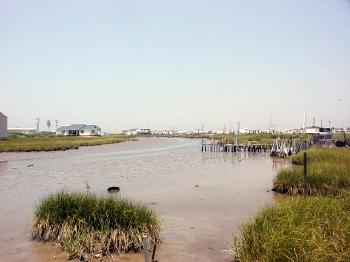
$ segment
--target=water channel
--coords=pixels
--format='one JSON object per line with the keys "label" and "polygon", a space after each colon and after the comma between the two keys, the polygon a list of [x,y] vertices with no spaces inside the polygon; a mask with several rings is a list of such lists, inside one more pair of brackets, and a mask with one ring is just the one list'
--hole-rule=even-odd
{"label": "water channel", "polygon": [[[106,190],[109,186],[116,185],[120,187],[123,196],[145,203],[155,209],[161,218],[163,243],[157,250],[156,257],[159,261],[229,261],[233,259],[228,252],[233,241],[233,236],[239,232],[239,226],[265,205],[274,201],[274,193],[270,191],[273,178],[279,168],[285,167],[285,162],[271,159],[267,153],[245,153],[201,152],[200,147],[201,140],[176,138],[141,138],[137,141],[129,141],[124,143],[81,148],[73,151],[29,153],[0,153],[0,261],[64,261],[68,258],[59,248],[49,244],[36,243],[31,240],[30,228],[33,209],[40,199],[49,193],[64,189],[84,191],[88,190],[100,194],[106,194]],[[144,261],[141,255],[114,256],[115,261]]]}

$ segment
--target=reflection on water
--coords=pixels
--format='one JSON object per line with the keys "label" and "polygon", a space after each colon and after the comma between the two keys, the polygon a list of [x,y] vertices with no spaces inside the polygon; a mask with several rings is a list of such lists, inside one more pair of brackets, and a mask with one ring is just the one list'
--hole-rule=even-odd
{"label": "reflection on water", "polygon": [[[269,192],[274,174],[285,162],[270,161],[269,154],[208,152],[200,152],[200,141],[196,140],[157,138],[143,138],[136,142],[132,141],[124,143],[94,147],[85,147],[78,150],[61,152],[23,153],[18,154],[12,153],[0,154],[0,261],[49,261],[55,256],[56,261],[66,259],[65,255],[52,245],[44,245],[30,241],[30,225],[33,208],[39,199],[52,192],[63,189],[86,190],[86,182],[90,187],[90,191],[105,195],[109,186],[115,185],[121,187],[121,195],[150,204],[161,215],[164,242],[157,250],[157,260],[162,261],[225,261],[230,258],[226,251],[232,243],[233,234],[238,233],[239,225],[266,203],[273,201],[273,193]],[[142,261],[142,256],[123,256],[122,261]]]}

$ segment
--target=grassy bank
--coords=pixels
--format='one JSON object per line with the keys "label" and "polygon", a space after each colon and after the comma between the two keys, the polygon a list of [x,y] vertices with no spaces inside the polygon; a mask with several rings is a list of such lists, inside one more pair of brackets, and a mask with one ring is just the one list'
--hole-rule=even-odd
{"label": "grassy bank", "polygon": [[32,234],[34,239],[44,241],[53,241],[61,244],[64,250],[68,252],[70,258],[78,258],[88,254],[100,254],[107,255],[113,252],[126,252],[130,250],[138,251],[142,249],[142,237],[144,233],[153,238],[159,239],[160,224],[158,216],[147,206],[124,199],[113,197],[104,197],[85,193],[61,192],[49,196],[41,201],[35,210]]}
{"label": "grassy bank", "polygon": [[[334,164],[346,162],[350,162],[350,150],[347,148],[337,148],[335,147],[331,148],[317,147],[312,147],[307,150],[307,152],[308,162],[312,164],[315,163],[334,163]],[[301,152],[292,156],[292,163],[298,165],[303,165],[303,152]]]}
{"label": "grassy bank", "polygon": [[[308,193],[313,194],[336,195],[346,193],[350,191],[350,150],[346,148],[325,148],[320,147],[316,148],[311,148],[307,150],[308,162],[307,176],[308,188]],[[281,193],[294,195],[304,193],[303,166],[295,166],[293,167],[279,172],[273,182],[274,190]],[[303,164],[303,151],[292,157],[292,163],[299,165]]]}
{"label": "grassy bank", "polygon": [[11,137],[7,140],[0,140],[0,152],[19,152],[42,151],[51,151],[64,150],[77,149],[81,146],[92,146],[97,145],[117,143],[125,141],[129,138],[123,135],[108,135],[100,137],[69,137],[46,135],[48,136],[41,136]]}
{"label": "grassy bank", "polygon": [[257,214],[255,218],[243,226],[241,231],[242,235],[240,239],[236,239],[234,245],[233,250],[239,261],[267,261],[271,262],[276,261],[350,261],[350,202],[349,198],[338,199],[318,196],[319,197],[290,197],[271,207],[267,207]]}
{"label": "grassy bank", "polygon": [[[259,134],[242,134],[237,137],[238,136],[230,134],[220,135],[215,135],[211,137],[213,138],[220,141],[220,140],[229,142],[230,143],[235,143],[237,138],[240,144],[246,144],[250,142],[255,141],[259,142],[262,144],[273,144],[274,140],[278,138],[283,139],[294,139],[301,138],[304,136],[301,134],[294,135],[284,134],[274,134],[263,133]],[[304,135],[305,139],[310,139],[310,137]]]}

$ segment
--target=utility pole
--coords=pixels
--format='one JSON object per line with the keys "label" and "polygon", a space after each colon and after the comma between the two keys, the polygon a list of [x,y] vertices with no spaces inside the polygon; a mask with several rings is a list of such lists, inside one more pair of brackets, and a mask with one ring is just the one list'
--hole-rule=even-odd
{"label": "utility pole", "polygon": [[316,120],[314,116],[313,121],[313,126],[315,126]]}
{"label": "utility pole", "polygon": [[303,131],[305,134],[306,130],[306,104],[304,110],[303,126]]}
{"label": "utility pole", "polygon": [[323,120],[321,120],[321,129],[323,126]]}
{"label": "utility pole", "polygon": [[236,145],[239,145],[239,141],[240,129],[240,121],[238,121],[237,126],[237,132],[236,141]]}
{"label": "utility pole", "polygon": [[40,117],[36,118],[37,123],[36,121],[36,128],[37,126],[36,130],[38,134],[39,132],[39,128],[40,118],[38,118]]}
{"label": "utility pole", "polygon": [[49,130],[50,131],[52,130],[50,129],[51,127],[51,121],[49,120],[47,120],[46,123]]}
{"label": "utility pole", "polygon": [[202,140],[201,138],[202,142],[201,140],[202,144],[202,151],[203,151],[204,137],[203,139],[204,133],[204,126],[202,123],[202,135],[201,133]]}

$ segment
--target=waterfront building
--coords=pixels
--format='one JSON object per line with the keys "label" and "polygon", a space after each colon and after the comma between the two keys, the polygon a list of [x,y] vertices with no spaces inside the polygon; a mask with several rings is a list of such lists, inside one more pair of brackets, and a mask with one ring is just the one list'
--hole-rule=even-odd
{"label": "waterfront building", "polygon": [[58,135],[71,136],[99,136],[103,135],[101,128],[96,125],[76,124],[71,124],[73,125],[66,126],[62,126],[56,129],[56,134]]}
{"label": "waterfront building", "polygon": [[126,135],[151,135],[151,130],[148,128],[139,128],[135,129],[123,130],[122,133]]}
{"label": "waterfront building", "polygon": [[305,129],[305,133],[308,134],[328,134],[332,133],[332,129],[331,128],[327,128],[315,126],[309,126],[311,127],[306,127]]}
{"label": "waterfront building", "polygon": [[151,130],[148,128],[138,128],[140,129],[136,129],[138,130],[136,131],[138,135],[149,135],[151,134]]}
{"label": "waterfront building", "polygon": [[7,124],[7,116],[0,112],[0,139],[6,139],[8,137]]}

